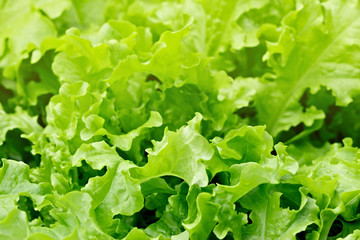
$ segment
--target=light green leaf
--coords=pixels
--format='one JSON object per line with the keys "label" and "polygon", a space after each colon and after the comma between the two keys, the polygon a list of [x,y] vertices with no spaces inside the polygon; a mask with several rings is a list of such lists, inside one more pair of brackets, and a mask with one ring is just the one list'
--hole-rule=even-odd
{"label": "light green leaf", "polygon": [[209,160],[213,154],[213,150],[206,139],[199,134],[200,127],[200,123],[202,116],[197,114],[188,124],[188,126],[181,128],[178,132],[165,131],[165,135],[161,142],[153,142],[154,146],[153,150],[147,150],[148,154],[148,162],[144,167],[138,168],[134,168],[130,170],[132,176],[143,181],[153,177],[171,175],[179,177],[185,180],[190,185],[197,184],[200,186],[207,186],[208,179],[205,170],[205,166],[202,160]]}
{"label": "light green leaf", "polygon": [[157,112],[151,112],[150,115],[149,119],[142,125],[135,129],[123,135],[112,135],[108,134],[108,136],[113,144],[118,147],[122,150],[125,151],[129,151],[131,148],[133,140],[141,134],[143,130],[147,129],[148,128],[158,127],[162,125],[162,119],[161,115]]}
{"label": "light green leaf", "polygon": [[199,194],[196,200],[196,208],[198,209],[198,213],[196,217],[192,222],[186,221],[184,225],[185,228],[189,233],[190,238],[195,240],[206,239],[208,238],[212,230],[216,223],[215,217],[220,207],[221,206],[210,201],[212,197],[209,193],[204,193]]}
{"label": "light green leaf", "polygon": [[[317,1],[299,1],[297,10],[291,12],[283,20],[284,25],[278,43],[269,42],[267,58],[269,66],[275,71],[274,82],[266,82],[263,89],[256,99],[260,122],[266,124],[270,133],[275,136],[279,133],[303,122],[308,126],[312,125],[314,120],[325,118],[324,114],[312,106],[304,111],[299,101],[307,87],[314,93],[324,86],[331,91],[336,98],[336,105],[345,106],[351,102],[353,97],[360,92],[359,85],[359,76],[360,70],[359,60],[356,53],[360,51],[359,39],[360,19],[352,16],[359,16],[360,8],[358,1],[345,2],[338,0],[321,3]],[[342,24],[336,24],[339,20]]]}
{"label": "light green leaf", "polygon": [[27,239],[27,236],[29,231],[29,227],[27,223],[26,216],[25,212],[23,212],[15,208],[14,208],[3,221],[0,222],[0,237],[4,239],[15,240],[23,240]]}
{"label": "light green leaf", "polygon": [[32,1],[35,6],[36,7],[42,10],[52,19],[57,18],[67,9],[71,6],[71,1],[69,0],[64,0],[56,1],[56,3],[50,0],[32,0]]}
{"label": "light green leaf", "polygon": [[215,144],[219,152],[221,157],[225,159],[229,158],[233,158],[239,162],[259,162],[262,156],[269,157],[273,146],[272,137],[265,131],[265,127],[260,126],[254,127],[244,126],[239,129],[229,131],[223,140]]}
{"label": "light green leaf", "polygon": [[244,239],[296,239],[296,234],[305,230],[307,226],[313,223],[318,224],[318,214],[319,210],[315,203],[315,200],[307,197],[301,189],[301,205],[299,210],[284,209],[280,207],[280,199],[281,193],[277,192],[270,193],[269,189],[264,185],[256,190],[243,197],[239,202],[246,208],[252,210],[250,217],[252,219],[252,223],[244,227]]}
{"label": "light green leaf", "polygon": [[109,222],[115,214],[131,215],[140,210],[143,206],[143,195],[142,195],[139,181],[135,180],[130,177],[129,169],[135,167],[135,165],[129,161],[123,160],[117,153],[115,149],[110,147],[104,142],[98,142],[90,144],[83,144],[76,152],[72,161],[75,166],[78,162],[83,159],[92,167],[99,170],[106,166],[108,170],[104,176],[91,178],[86,186],[82,190],[90,194],[93,199],[93,204],[96,209],[96,213],[105,216]]}
{"label": "light green leaf", "polygon": [[42,131],[43,130],[41,126],[37,123],[36,117],[31,117],[27,112],[20,108],[16,108],[16,112],[11,114],[7,114],[3,109],[1,105],[0,106],[0,144],[2,144],[6,139],[6,135],[9,130],[12,130],[18,128],[25,134],[21,136],[32,139],[37,138]]}
{"label": "light green leaf", "polygon": [[[32,7],[30,0],[20,1],[16,0],[2,4],[0,11],[0,24],[2,28],[0,32],[0,56],[2,57],[0,61],[0,67],[5,68],[5,72],[2,73],[11,79],[16,78],[17,64],[23,59],[27,58],[32,50],[39,48],[42,41],[47,37],[52,37],[56,36],[56,31],[53,23],[46,17],[37,10]],[[4,49],[8,49],[6,54]]]}
{"label": "light green leaf", "polygon": [[80,239],[82,240],[94,238],[109,240],[113,238],[103,232],[96,221],[95,217],[94,208],[92,204],[92,200],[89,194],[75,191],[73,191],[61,197],[55,195],[55,207],[51,212],[52,216],[59,222],[54,226],[53,231],[62,239]]}

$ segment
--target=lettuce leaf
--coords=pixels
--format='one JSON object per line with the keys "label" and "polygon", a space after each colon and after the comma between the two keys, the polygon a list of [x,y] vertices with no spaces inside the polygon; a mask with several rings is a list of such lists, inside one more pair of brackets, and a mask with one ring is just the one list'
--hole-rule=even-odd
{"label": "lettuce leaf", "polygon": [[360,217],[360,168],[359,131],[360,67],[359,63],[360,3],[356,0],[255,0],[164,0],[58,0],[0,0],[0,239],[28,240],[97,239],[156,239],[160,240],[249,239],[359,239]]}

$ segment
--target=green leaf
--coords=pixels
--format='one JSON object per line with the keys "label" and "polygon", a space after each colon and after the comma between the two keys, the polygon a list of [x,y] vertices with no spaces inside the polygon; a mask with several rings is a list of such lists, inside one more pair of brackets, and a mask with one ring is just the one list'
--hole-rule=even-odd
{"label": "green leaf", "polygon": [[[0,41],[1,45],[0,50],[0,54],[1,58],[0,63],[0,67],[5,69],[4,75],[11,79],[15,79],[18,65],[21,60],[27,58],[32,50],[39,48],[43,40],[48,37],[52,37],[56,36],[56,30],[53,23],[39,11],[33,8],[30,0],[24,1],[14,1],[3,3],[0,9],[0,23],[3,27],[0,32]],[[5,49],[9,49],[6,52]]]}
{"label": "green leaf", "polygon": [[204,32],[201,40],[205,41],[206,52],[209,56],[213,56],[220,52],[224,51],[228,44],[235,49],[239,49],[248,43],[247,42],[246,35],[243,28],[237,24],[237,19],[244,13],[250,10],[263,7],[267,1],[261,1],[250,2],[244,1],[223,1],[219,2],[215,1],[200,1],[205,12],[205,19],[207,27]]}
{"label": "green leaf", "polygon": [[[4,220],[0,222],[0,237],[4,239],[17,240],[23,240],[27,239],[27,237],[29,230],[29,226],[28,226],[25,213],[17,209],[13,209]],[[19,229],[23,229],[20,232]]]}
{"label": "green leaf", "polygon": [[153,142],[154,146],[153,150],[147,150],[148,154],[148,162],[144,167],[130,169],[131,176],[142,181],[155,177],[170,175],[176,176],[182,178],[190,185],[197,184],[200,186],[207,186],[208,178],[205,171],[205,166],[202,160],[209,160],[213,154],[213,150],[206,139],[199,134],[200,127],[200,123],[202,116],[197,114],[192,120],[188,122],[188,126],[181,128],[178,132],[165,131],[165,135],[161,142]]}
{"label": "green leaf", "polygon": [[301,195],[301,205],[299,210],[284,209],[280,207],[280,199],[281,193],[277,192],[271,193],[269,187],[263,184],[262,186],[240,199],[241,205],[248,209],[252,210],[250,216],[252,223],[244,227],[244,238],[249,239],[296,239],[296,234],[305,230],[307,226],[313,223],[318,224],[318,216],[319,210],[315,203],[315,200],[306,196],[304,191],[300,189]]}
{"label": "green leaf", "polygon": [[357,239],[359,232],[360,174],[359,125],[360,75],[360,3],[356,0],[181,0],[57,0],[0,0],[0,159],[0,222],[0,239],[56,240],[119,239],[155,239],[159,240],[216,239]]}
{"label": "green leaf", "polygon": [[150,115],[149,119],[142,125],[135,129],[123,135],[112,135],[108,134],[108,136],[113,144],[118,147],[122,150],[125,151],[129,151],[131,148],[132,143],[135,138],[139,136],[142,132],[144,130],[148,128],[158,127],[162,125],[162,120],[161,115],[157,112],[151,112]]}
{"label": "green leaf", "polygon": [[[307,87],[313,94],[323,86],[330,90],[336,98],[336,104],[340,106],[347,106],[352,100],[353,96],[359,93],[358,85],[359,66],[356,52],[360,50],[358,43],[359,19],[349,16],[357,16],[360,10],[359,4],[355,1],[346,2],[334,0],[322,3],[315,1],[311,2],[301,1],[297,10],[291,12],[283,20],[284,25],[278,42],[268,42],[267,64],[275,71],[274,82],[265,82],[264,87],[257,99],[257,107],[259,114],[259,121],[266,124],[270,133],[275,136],[280,132],[286,130],[303,122],[307,126],[311,126],[315,120],[325,118],[324,113],[309,105],[304,111],[299,101]],[[342,24],[334,24],[340,20]]]}
{"label": "green leaf", "polygon": [[161,235],[165,237],[169,237],[180,234],[184,229],[182,225],[182,221],[186,219],[188,210],[188,205],[186,201],[186,196],[188,189],[188,185],[184,183],[178,186],[178,194],[170,196],[167,200],[168,200],[168,204],[166,206],[165,211],[161,218],[156,222],[148,226],[144,231],[149,235],[155,237]]}
{"label": "green leaf", "polygon": [[[345,239],[347,240],[356,239],[360,236],[360,232],[358,228],[359,228],[360,224],[360,222],[358,221],[350,223],[342,220],[340,221],[342,224],[343,228],[340,234],[336,235],[337,239]],[[339,238],[339,237],[343,237],[344,238]]]}
{"label": "green leaf", "polygon": [[101,229],[95,218],[94,208],[92,204],[92,200],[89,194],[75,191],[73,191],[62,197],[55,196],[55,208],[50,212],[59,223],[54,226],[53,230],[60,238],[65,239],[79,239],[83,240],[91,238],[112,239],[109,235],[105,234]]}
{"label": "green leaf", "polygon": [[140,229],[136,228],[133,228],[129,233],[124,240],[149,240],[151,239],[148,235],[147,236],[145,232]]}
{"label": "green leaf", "polygon": [[11,194],[28,193],[40,193],[41,189],[41,185],[38,185],[29,181],[29,168],[26,164],[19,162],[8,160],[2,159],[3,166],[0,169],[0,194],[3,195]]}
{"label": "green leaf", "polygon": [[345,240],[350,240],[355,239],[359,237],[360,237],[360,230],[355,230],[354,233],[349,235],[345,238],[339,238]]}
{"label": "green leaf", "polygon": [[242,231],[242,227],[248,222],[246,214],[241,212],[237,213],[235,210],[235,205],[230,201],[231,196],[227,195],[226,198],[216,198],[215,202],[221,206],[221,207],[217,214],[215,219],[219,223],[215,227],[213,231],[216,236],[220,239],[225,238],[229,231],[233,233],[234,239],[241,239]]}
{"label": "green leaf", "polygon": [[[292,181],[297,181],[308,188],[312,195],[317,199],[322,199],[322,194],[326,194],[329,197],[335,199],[339,196],[342,203],[346,206],[342,213],[343,217],[348,220],[354,220],[357,218],[355,209],[360,199],[358,195],[360,190],[358,186],[360,186],[356,177],[359,173],[359,166],[356,155],[358,149],[351,147],[352,142],[349,138],[344,140],[345,146],[341,147],[337,144],[332,145],[329,150],[317,158],[313,159],[312,164],[309,166],[305,165],[300,168],[297,174]],[[338,203],[336,203],[335,208]]]}
{"label": "green leaf", "polygon": [[53,1],[49,0],[36,0],[34,1],[33,1],[36,8],[38,8],[42,10],[52,19],[54,19],[58,17],[66,10],[70,7],[72,1],[66,0],[57,1],[55,4]]}
{"label": "green leaf", "polygon": [[279,144],[275,146],[278,156],[274,157],[274,156],[267,158],[264,156],[260,162],[261,163],[249,162],[241,164],[235,164],[230,167],[229,170],[231,177],[230,182],[230,186],[226,185],[218,185],[215,189],[215,193],[221,195],[230,195],[229,201],[234,202],[243,196],[256,187],[262,184],[267,183],[276,184],[280,182],[280,178],[288,174],[295,174],[298,168],[297,162],[293,159],[285,152],[285,148],[283,144]]}
{"label": "green leaf", "polygon": [[5,141],[7,132],[11,130],[18,128],[25,134],[21,136],[32,139],[38,137],[38,136],[42,131],[43,130],[41,126],[37,123],[36,117],[32,117],[25,111],[20,108],[16,108],[16,112],[12,114],[7,114],[3,109],[1,105],[0,106],[0,144],[1,144]]}
{"label": "green leaf", "polygon": [[264,131],[265,127],[258,126],[256,127],[244,126],[237,130],[230,130],[222,141],[216,143],[215,145],[219,151],[221,157],[225,159],[230,158],[237,160],[237,162],[259,162],[262,156],[269,157],[273,146],[272,139],[268,133]]}
{"label": "green leaf", "polygon": [[193,221],[187,221],[184,225],[185,228],[189,233],[190,238],[195,240],[200,239],[207,239],[216,223],[215,217],[220,207],[221,206],[210,201],[212,197],[209,193],[204,192],[199,194],[196,200],[196,206],[198,210],[198,213],[196,217]]}
{"label": "green leaf", "polygon": [[151,193],[159,193],[176,194],[177,192],[168,185],[164,179],[160,178],[152,178],[147,181],[142,183],[141,186],[141,190],[143,195],[145,196],[150,194]]}
{"label": "green leaf", "polygon": [[[82,190],[88,193],[92,196],[94,205],[98,214],[110,219],[116,214],[131,215],[140,210],[143,206],[143,195],[142,195],[139,181],[135,180],[130,177],[129,169],[134,167],[135,165],[129,161],[123,160],[117,153],[115,149],[110,147],[104,142],[98,142],[90,144],[83,144],[75,154],[72,160],[74,165],[83,159],[93,168],[99,170],[106,166],[107,167],[107,171],[104,176],[91,178],[86,186]],[[101,159],[107,159],[104,161]]]}
{"label": "green leaf", "polygon": [[161,34],[159,41],[152,46],[152,55],[148,62],[143,63],[138,59],[137,55],[131,55],[119,63],[119,65],[115,68],[110,80],[112,82],[124,76],[138,72],[148,72],[158,77],[165,87],[169,87],[173,85],[179,76],[182,70],[182,68],[186,66],[186,60],[192,56],[183,56],[183,49],[181,43],[182,38],[188,33],[192,20],[189,16],[184,26],[180,30],[173,32],[167,31]]}
{"label": "green leaf", "polygon": [[52,66],[54,73],[58,76],[61,83],[73,83],[79,81],[91,82],[95,78],[102,78],[109,75],[108,69],[111,65],[109,56],[108,47],[104,44],[93,47],[89,41],[69,32],[69,33],[59,38],[49,38],[44,41],[41,46],[41,51],[45,52],[54,48],[58,53],[54,59]]}

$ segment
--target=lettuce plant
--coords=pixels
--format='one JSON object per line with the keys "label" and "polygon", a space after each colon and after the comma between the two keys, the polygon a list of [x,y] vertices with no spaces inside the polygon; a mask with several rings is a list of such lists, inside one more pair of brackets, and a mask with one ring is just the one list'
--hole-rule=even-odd
{"label": "lettuce plant", "polygon": [[19,240],[121,239],[130,240],[278,239],[289,240],[360,239],[360,21],[360,2],[356,0],[146,0],[0,0],[0,239]]}

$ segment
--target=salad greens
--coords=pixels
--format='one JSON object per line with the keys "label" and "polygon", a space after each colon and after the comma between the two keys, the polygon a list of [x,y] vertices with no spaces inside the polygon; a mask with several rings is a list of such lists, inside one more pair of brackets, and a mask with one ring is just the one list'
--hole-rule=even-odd
{"label": "salad greens", "polygon": [[0,0],[0,239],[29,240],[122,239],[131,240],[278,239],[289,240],[360,239],[360,2],[355,0],[58,0]]}

